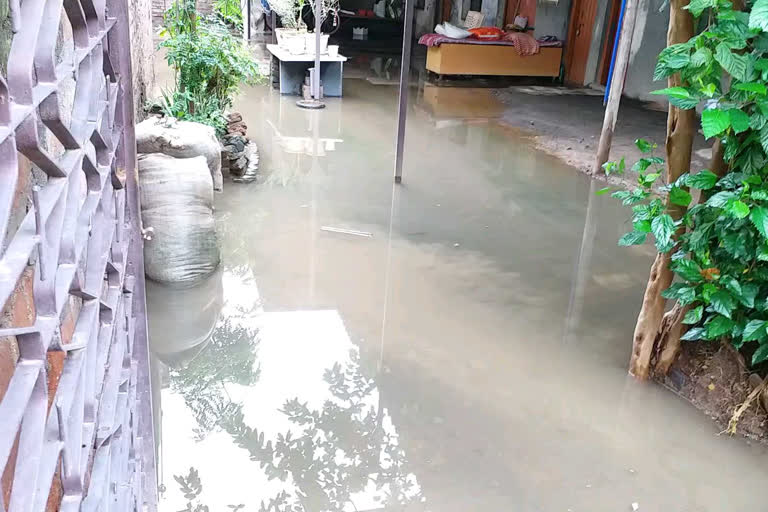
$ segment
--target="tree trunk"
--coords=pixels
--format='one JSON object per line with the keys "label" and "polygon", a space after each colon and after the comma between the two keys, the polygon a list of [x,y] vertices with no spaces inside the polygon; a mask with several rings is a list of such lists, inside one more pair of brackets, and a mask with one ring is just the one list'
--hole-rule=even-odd
{"label": "tree trunk", "polygon": [[[681,347],[681,337],[686,327],[682,322],[685,315],[691,308],[687,306],[683,307],[676,303],[674,308],[664,315],[656,345],[657,358],[653,367],[654,374],[661,376],[666,375],[679,354]],[[719,177],[723,177],[728,169],[723,157],[724,149],[719,139],[713,144],[710,170]],[[698,203],[704,203],[710,195],[702,192]]]}
{"label": "tree trunk", "polygon": [[[650,374],[651,359],[661,326],[666,302],[661,294],[672,282],[673,274],[669,267],[671,253],[658,254],[653,264],[633,338],[633,349],[628,373],[641,380],[647,379]],[[666,145],[667,167],[667,183],[674,183],[682,174],[690,171],[691,156],[696,126],[695,110],[681,110],[669,104]],[[685,8],[690,0],[670,0],[670,16],[667,40],[668,46],[688,41],[694,34],[693,18]],[[673,218],[678,219],[686,212],[684,207],[673,205],[667,201],[667,210]],[[670,77],[668,81],[670,87],[682,85],[678,74]]]}

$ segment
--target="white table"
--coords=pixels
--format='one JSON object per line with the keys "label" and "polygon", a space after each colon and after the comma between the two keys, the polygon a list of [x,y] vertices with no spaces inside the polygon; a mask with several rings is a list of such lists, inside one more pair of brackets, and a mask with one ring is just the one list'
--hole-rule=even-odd
{"label": "white table", "polygon": [[[273,75],[271,81],[274,87],[276,83],[274,73],[275,67],[278,68],[279,85],[280,93],[285,94],[301,95],[303,85],[307,70],[314,66],[315,57],[314,53],[293,54],[275,44],[268,44],[267,48],[271,55],[272,61],[271,71]],[[320,76],[325,96],[334,97],[342,97],[343,63],[347,61],[347,57],[340,55],[333,57],[326,54],[320,56]]]}

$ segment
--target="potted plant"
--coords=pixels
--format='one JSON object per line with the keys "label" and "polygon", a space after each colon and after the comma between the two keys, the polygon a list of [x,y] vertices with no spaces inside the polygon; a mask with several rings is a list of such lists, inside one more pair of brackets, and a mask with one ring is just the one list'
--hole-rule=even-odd
{"label": "potted plant", "polygon": [[[307,0],[309,5],[312,9],[312,13],[315,13],[315,1],[319,1],[320,15],[320,21],[315,23],[316,28],[320,27],[320,30],[325,20],[330,17],[335,16],[339,8],[339,0]],[[307,53],[315,54],[316,38],[314,33],[306,33],[306,49]],[[323,54],[327,53],[327,49],[329,37],[329,34],[321,34],[321,44],[320,53]]]}
{"label": "potted plant", "polygon": [[274,29],[278,45],[291,53],[304,53],[306,50],[305,35],[308,29],[302,19],[301,14],[305,4],[305,0],[270,0],[270,7],[280,19],[283,27]]}

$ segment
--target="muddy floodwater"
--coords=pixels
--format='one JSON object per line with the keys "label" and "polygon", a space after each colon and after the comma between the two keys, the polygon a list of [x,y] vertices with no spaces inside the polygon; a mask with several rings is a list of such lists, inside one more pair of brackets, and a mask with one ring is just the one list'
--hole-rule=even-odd
{"label": "muddy floodwater", "polygon": [[222,253],[222,269],[195,289],[175,291],[149,284],[149,306],[162,512],[174,512],[205,505],[211,512],[412,510],[438,512],[619,511],[707,512],[765,510],[768,457],[765,448],[719,435],[710,419],[656,384],[640,385],[626,376],[632,332],[652,254],[650,248],[619,249],[615,240],[628,229],[627,212],[607,196],[595,197],[589,179],[553,158],[535,151],[521,134],[503,125],[504,108],[490,89],[414,87],[408,122],[403,185],[393,186],[396,86],[358,74],[344,81],[344,99],[329,99],[323,111],[304,111],[265,86],[246,90],[238,105],[260,150],[263,183],[227,184],[215,202]]}

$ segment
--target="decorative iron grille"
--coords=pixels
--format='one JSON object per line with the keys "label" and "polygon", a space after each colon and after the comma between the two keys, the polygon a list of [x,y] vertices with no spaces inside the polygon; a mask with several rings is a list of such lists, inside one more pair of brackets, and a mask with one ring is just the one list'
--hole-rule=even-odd
{"label": "decorative iron grille", "polygon": [[[5,308],[24,273],[33,271],[34,321],[31,326],[0,329],[0,336],[15,336],[20,356],[0,405],[0,472],[13,473],[9,500],[0,493],[0,512],[27,512],[45,510],[155,510],[157,493],[146,331],[141,228],[137,189],[133,99],[127,0],[9,0],[13,33],[6,77],[0,77],[0,248],[0,303]],[[37,178],[23,221],[14,220],[23,174],[19,153],[35,166]],[[62,21],[71,25],[73,52],[61,59],[58,49]],[[53,353],[64,363],[55,383],[49,366]],[[64,336],[61,317],[66,313],[74,319],[74,329]],[[48,500],[53,485],[62,499]],[[74,81],[74,91],[65,90],[64,83]]]}

